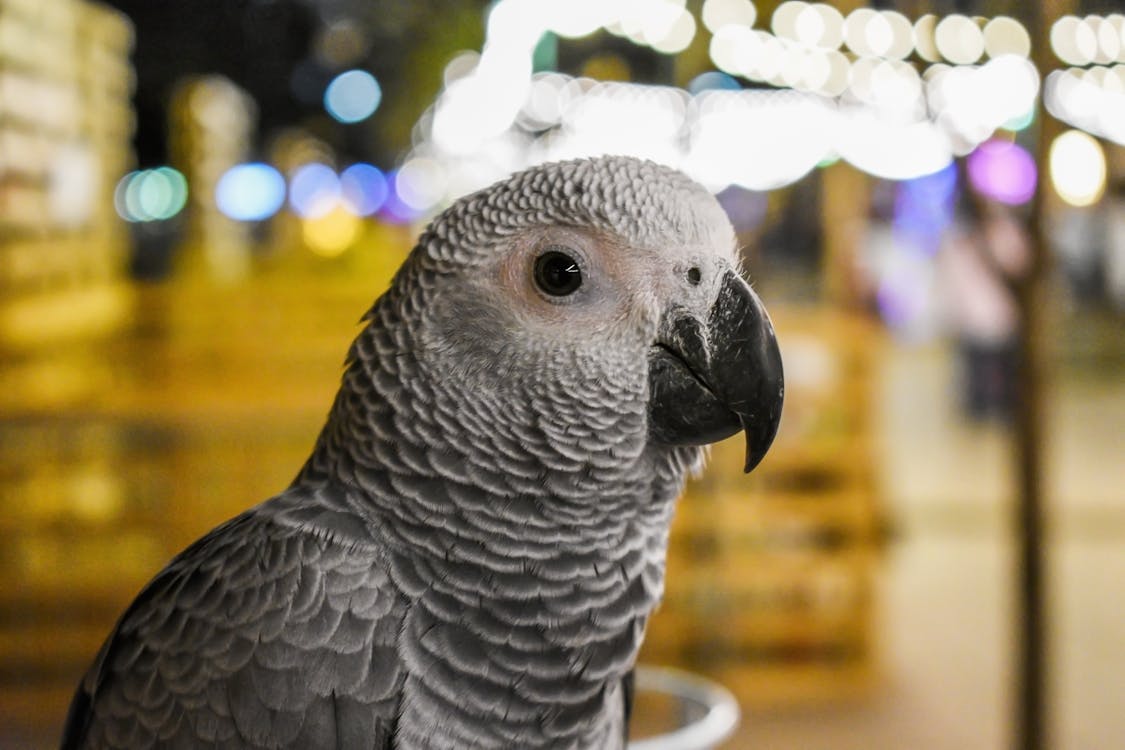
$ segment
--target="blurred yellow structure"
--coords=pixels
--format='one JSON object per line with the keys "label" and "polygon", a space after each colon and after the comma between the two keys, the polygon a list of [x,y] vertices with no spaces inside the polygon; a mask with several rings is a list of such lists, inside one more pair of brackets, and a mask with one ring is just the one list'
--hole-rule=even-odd
{"label": "blurred yellow structure", "polygon": [[176,90],[170,109],[169,140],[173,163],[182,171],[191,187],[184,244],[179,259],[182,272],[230,282],[247,276],[251,269],[251,229],[248,224],[225,216],[215,203],[216,186],[225,171],[248,158],[253,142],[256,115],[254,103],[250,96],[231,81],[221,76],[213,75],[183,81]]}
{"label": "blurred yellow structure", "polygon": [[0,357],[0,405],[21,406],[29,402],[63,403],[98,381],[93,375],[102,365],[89,349],[70,346],[61,356],[60,345],[99,336],[121,325],[128,315],[129,293],[126,283],[126,230],[114,212],[113,186],[132,161],[129,143],[134,121],[129,102],[134,77],[128,58],[132,43],[132,26],[123,15],[97,4],[76,0],[0,0]]}
{"label": "blurred yellow structure", "polygon": [[[114,566],[132,547],[109,536],[89,540],[86,547],[71,546],[62,526],[79,532],[83,523],[112,517],[117,477],[107,471],[105,462],[121,448],[96,425],[76,430],[29,417],[33,414],[54,413],[113,386],[113,366],[104,356],[104,344],[130,320],[133,295],[127,276],[127,233],[114,208],[114,184],[131,164],[133,70],[129,62],[133,31],[128,19],[104,6],[78,0],[0,0],[0,411],[6,415],[0,465],[0,520],[5,540],[0,552],[4,583],[0,599],[0,722],[38,711],[37,681],[57,679],[54,656],[73,642],[71,629],[41,628],[40,612],[67,607],[68,576],[73,570]],[[56,473],[59,462],[72,462],[72,471]]]}

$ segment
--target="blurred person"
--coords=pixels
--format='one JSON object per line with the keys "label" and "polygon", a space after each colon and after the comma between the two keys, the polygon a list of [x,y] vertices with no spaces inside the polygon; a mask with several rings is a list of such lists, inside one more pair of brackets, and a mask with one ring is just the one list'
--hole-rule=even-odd
{"label": "blurred person", "polygon": [[996,418],[1005,421],[1011,417],[1016,403],[1015,391],[1020,316],[1013,286],[1029,265],[1030,255],[1027,235],[1021,223],[1009,207],[985,198],[965,186],[955,220],[944,236],[938,259],[939,273],[942,281],[946,320],[958,341],[962,406],[964,413],[975,421]]}
{"label": "blurred person", "polygon": [[1105,212],[1088,207],[1073,207],[1067,206],[1060,211],[1052,223],[1051,244],[1060,269],[1066,281],[1072,302],[1080,306],[1101,298],[1105,286],[1103,261],[1108,261],[1108,256],[1111,251],[1106,244],[1108,227]]}

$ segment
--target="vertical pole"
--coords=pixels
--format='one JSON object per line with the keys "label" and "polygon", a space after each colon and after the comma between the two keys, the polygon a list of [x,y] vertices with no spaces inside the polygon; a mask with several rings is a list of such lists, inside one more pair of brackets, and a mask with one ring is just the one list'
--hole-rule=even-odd
{"label": "vertical pole", "polygon": [[[1019,336],[1018,405],[1015,417],[1014,449],[1017,489],[1016,532],[1017,598],[1016,619],[1017,655],[1017,689],[1013,746],[1018,750],[1042,750],[1048,746],[1049,718],[1047,691],[1048,606],[1045,575],[1046,537],[1044,530],[1043,469],[1044,418],[1043,382],[1046,326],[1044,318],[1048,263],[1048,152],[1059,126],[1047,113],[1041,96],[1037,110],[1038,133],[1037,144],[1038,184],[1029,219],[1031,262],[1027,272],[1017,283],[1017,297],[1022,323]],[[1025,4],[1029,31],[1032,41],[1032,58],[1043,80],[1053,67],[1050,43],[1050,26],[1074,0],[1036,0]]]}

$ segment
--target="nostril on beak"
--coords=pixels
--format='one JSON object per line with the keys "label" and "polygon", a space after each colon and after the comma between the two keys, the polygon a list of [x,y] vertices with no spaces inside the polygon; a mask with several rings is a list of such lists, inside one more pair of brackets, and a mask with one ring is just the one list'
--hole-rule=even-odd
{"label": "nostril on beak", "polygon": [[700,269],[697,267],[691,267],[687,272],[687,279],[690,284],[694,286],[698,285],[701,281],[702,275]]}

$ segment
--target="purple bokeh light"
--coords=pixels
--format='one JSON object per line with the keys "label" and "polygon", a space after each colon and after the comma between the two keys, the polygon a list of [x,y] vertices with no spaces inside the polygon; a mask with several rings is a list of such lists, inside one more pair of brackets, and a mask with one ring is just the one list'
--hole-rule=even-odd
{"label": "purple bokeh light", "polygon": [[953,220],[958,184],[957,166],[952,162],[942,169],[930,174],[896,183],[893,223],[896,235],[904,245],[912,246],[930,256],[937,254],[943,234]]}
{"label": "purple bokeh light", "polygon": [[989,140],[982,144],[967,157],[967,170],[969,182],[975,190],[984,196],[1008,205],[1020,205],[1029,201],[1034,194],[1037,181],[1037,170],[1033,157],[1022,147],[1015,143],[1001,140]]}
{"label": "purple bokeh light", "polygon": [[393,170],[385,174],[388,193],[378,212],[379,217],[390,223],[397,224],[409,224],[421,217],[423,213],[407,204],[400,197],[395,186],[396,184],[397,170]]}

